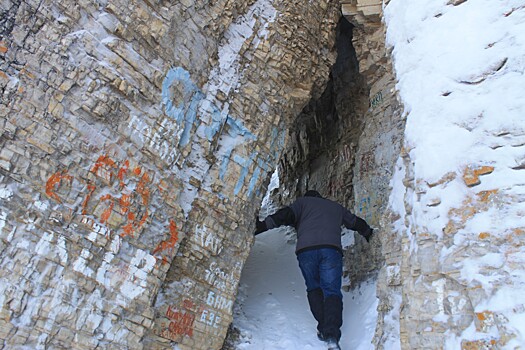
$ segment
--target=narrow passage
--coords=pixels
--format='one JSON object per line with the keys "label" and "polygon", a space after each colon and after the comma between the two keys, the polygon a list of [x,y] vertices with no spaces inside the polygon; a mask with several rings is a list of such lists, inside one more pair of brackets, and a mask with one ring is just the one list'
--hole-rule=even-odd
{"label": "narrow passage", "polygon": [[[239,293],[234,312],[234,326],[241,331],[240,341],[236,348],[240,350],[317,350],[326,349],[324,343],[318,340],[316,334],[316,323],[309,310],[304,283],[294,252],[294,242],[288,242],[289,236],[286,235],[286,228],[279,228],[258,235],[250,256],[244,268],[240,283]],[[366,350],[373,349],[371,342],[374,333],[377,314],[376,281],[372,280],[362,284],[361,287],[347,293],[343,291],[344,299],[344,320],[340,345],[345,350]]]}

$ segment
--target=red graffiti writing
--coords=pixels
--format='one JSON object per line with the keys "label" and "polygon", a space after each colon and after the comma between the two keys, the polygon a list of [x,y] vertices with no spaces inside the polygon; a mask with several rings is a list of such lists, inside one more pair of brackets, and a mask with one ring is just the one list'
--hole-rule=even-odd
{"label": "red graffiti writing", "polygon": [[89,191],[84,200],[82,206],[82,214],[85,215],[87,211],[86,208],[92,195],[96,188],[96,186],[92,184],[88,184],[87,189],[88,187],[88,191]]}
{"label": "red graffiti writing", "polygon": [[[170,236],[168,239],[161,242],[158,245],[153,251],[153,255],[165,251],[172,252],[178,241],[178,230],[176,224],[173,220],[170,220],[169,231],[170,232]],[[163,262],[164,264],[168,262],[166,256],[163,257]]]}
{"label": "red graffiti writing", "polygon": [[195,314],[193,310],[195,306],[192,302],[188,300],[184,300],[181,309],[171,307],[169,305],[166,313],[166,317],[171,320],[168,326],[169,332],[176,336],[179,335],[186,335],[192,337],[193,335],[193,327],[195,319]]}
{"label": "red graffiti writing", "polygon": [[120,168],[117,176],[120,181],[120,186],[123,187],[125,186],[124,179],[125,176],[129,168],[129,160],[127,160],[123,163],[125,164]]}
{"label": "red graffiti writing", "polygon": [[56,201],[61,202],[61,200],[56,193],[57,187],[61,186],[62,180],[68,180],[70,183],[73,179],[73,177],[67,174],[67,171],[63,170],[64,171],[59,171],[54,174],[47,180],[46,185],[46,189],[45,191],[47,195],[51,198],[55,199]]}
{"label": "red graffiti writing", "polygon": [[113,174],[112,175],[111,169],[116,167],[116,163],[110,158],[106,155],[101,155],[98,159],[93,167],[92,166],[91,172],[95,174],[109,182],[111,182]]}
{"label": "red graffiti writing", "polygon": [[112,196],[108,194],[109,195],[102,196],[100,199],[100,201],[104,201],[109,200],[110,202],[109,207],[101,214],[100,221],[102,223],[106,223],[108,220],[113,210],[114,205],[114,201]]}
{"label": "red graffiti writing", "polygon": [[361,158],[360,163],[361,172],[368,172],[372,170],[376,167],[375,162],[375,160],[374,149],[373,149],[362,154]]}
{"label": "red graffiti writing", "polygon": [[[150,216],[150,204],[152,191],[158,186],[153,186],[151,177],[148,171],[138,166],[130,167],[130,161],[126,160],[120,164],[112,159],[109,155],[101,155],[90,169],[91,173],[104,181],[88,180],[81,206],[81,215],[97,215],[99,223],[114,226],[106,232],[117,232],[122,237],[135,237],[142,231]],[[57,172],[50,176],[46,183],[45,192],[48,196],[58,202],[63,202],[57,192],[66,181],[72,182],[73,177],[64,170]],[[169,237],[158,245],[155,251],[157,253],[174,248],[178,238],[178,231],[174,222],[170,219]],[[86,181],[81,178],[80,182]]]}

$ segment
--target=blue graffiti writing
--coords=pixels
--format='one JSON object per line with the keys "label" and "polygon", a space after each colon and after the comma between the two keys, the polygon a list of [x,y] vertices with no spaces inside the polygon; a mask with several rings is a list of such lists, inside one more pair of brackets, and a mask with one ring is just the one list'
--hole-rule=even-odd
{"label": "blue graffiti writing", "polygon": [[[184,146],[188,144],[190,140],[190,134],[193,126],[197,120],[197,111],[199,104],[205,97],[198,87],[191,81],[189,72],[180,67],[169,70],[162,84],[162,101],[165,107],[165,113],[176,120],[178,124],[182,126],[179,135],[179,146]],[[176,96],[172,89],[175,84],[178,88],[176,92],[181,94],[181,96]],[[177,103],[175,100],[177,97]]]}
{"label": "blue graffiti writing", "polygon": [[379,92],[375,94],[373,98],[370,100],[370,104],[372,108],[374,108],[381,104],[383,100],[382,91],[379,91]]}
{"label": "blue graffiti writing", "polygon": [[[262,172],[269,172],[270,164],[276,161],[284,142],[284,132],[280,137],[277,127],[272,131],[272,146],[270,152],[270,158],[265,162],[257,158],[257,153],[253,152],[248,158],[236,154],[232,156],[234,149],[239,145],[243,145],[250,141],[256,140],[255,135],[239,120],[228,114],[228,106],[221,109],[206,96],[192,80],[189,72],[180,66],[169,70],[162,84],[162,102],[166,115],[174,119],[178,126],[178,146],[183,147],[189,144],[195,132],[205,138],[211,143],[218,141],[220,158],[219,179],[224,180],[232,161],[241,167],[239,177],[233,191],[236,196],[241,190],[249,173],[250,167],[255,163],[256,168],[248,185],[248,197],[252,194]],[[199,111],[203,115],[210,119],[206,121],[199,116]],[[216,136],[220,135],[219,141]]]}

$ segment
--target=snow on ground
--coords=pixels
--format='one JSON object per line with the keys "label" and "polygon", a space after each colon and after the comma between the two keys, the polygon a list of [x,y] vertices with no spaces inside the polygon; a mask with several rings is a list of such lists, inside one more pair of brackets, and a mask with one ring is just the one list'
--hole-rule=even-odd
{"label": "snow on ground", "polygon": [[[326,349],[324,343],[318,340],[316,334],[316,322],[310,312],[306,295],[306,288],[294,253],[295,243],[289,241],[285,228],[271,230],[257,236],[252,252],[244,268],[240,283],[239,294],[234,311],[234,324],[241,332],[241,340],[236,349],[242,350],[307,350]],[[374,333],[377,314],[376,281],[370,281],[352,292],[344,293],[344,319],[341,343],[342,349],[363,350],[373,349],[371,342]]]}

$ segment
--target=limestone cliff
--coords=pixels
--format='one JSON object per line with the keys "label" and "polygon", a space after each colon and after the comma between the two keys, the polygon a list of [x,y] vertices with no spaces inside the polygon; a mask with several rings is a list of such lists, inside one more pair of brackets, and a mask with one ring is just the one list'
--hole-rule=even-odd
{"label": "limestone cliff", "polygon": [[[271,0],[128,0],[5,0],[0,2],[0,336],[2,348],[220,349],[232,319],[232,309],[243,264],[251,249],[254,220],[272,172],[279,166],[282,185],[277,197],[285,205],[309,187],[347,206],[377,229],[370,246],[360,239],[344,253],[347,289],[372,276],[378,279],[379,314],[373,347],[388,350],[390,338],[398,339],[402,348],[442,349],[459,337],[462,349],[498,348],[517,342],[522,335],[510,325],[523,314],[523,301],[517,300],[509,310],[494,310],[486,306],[499,288],[520,283],[524,225],[485,232],[468,231],[468,224],[486,212],[519,216],[522,197],[504,186],[505,173],[523,170],[523,160],[511,166],[498,164],[491,150],[511,148],[517,153],[523,145],[521,130],[482,130],[488,138],[479,140],[488,155],[483,161],[470,160],[463,169],[449,169],[438,179],[423,176],[415,136],[424,117],[401,105],[408,97],[396,91],[398,63],[410,56],[411,42],[418,39],[418,31],[386,44],[389,26],[395,27],[395,18],[410,18],[398,1],[356,0],[275,1]],[[493,276],[496,289],[462,275],[474,258],[491,253],[507,264],[485,266],[478,275]],[[420,22],[438,26],[441,18],[480,5],[472,0],[442,2],[447,11],[424,16]],[[505,71],[508,57],[486,71],[458,81],[472,88]],[[524,6],[504,3],[497,25],[517,25]],[[456,189],[466,197],[455,207],[438,193]],[[486,174],[495,188],[477,187]],[[437,95],[445,107],[452,90]],[[518,75],[520,58],[516,58],[510,73]],[[498,49],[497,41],[487,42],[483,50]]]}
{"label": "limestone cliff", "polygon": [[265,182],[277,163],[291,122],[312,96],[322,91],[335,58],[335,26],[340,16],[338,4],[327,0],[310,2],[234,1],[43,1],[2,1],[0,82],[2,98],[1,171],[1,278],[2,288],[0,337],[7,348],[17,346],[67,348],[74,343],[77,348],[166,348],[176,344],[183,349],[220,348],[231,318],[231,309],[241,268],[249,252],[254,214],[264,193]]}

